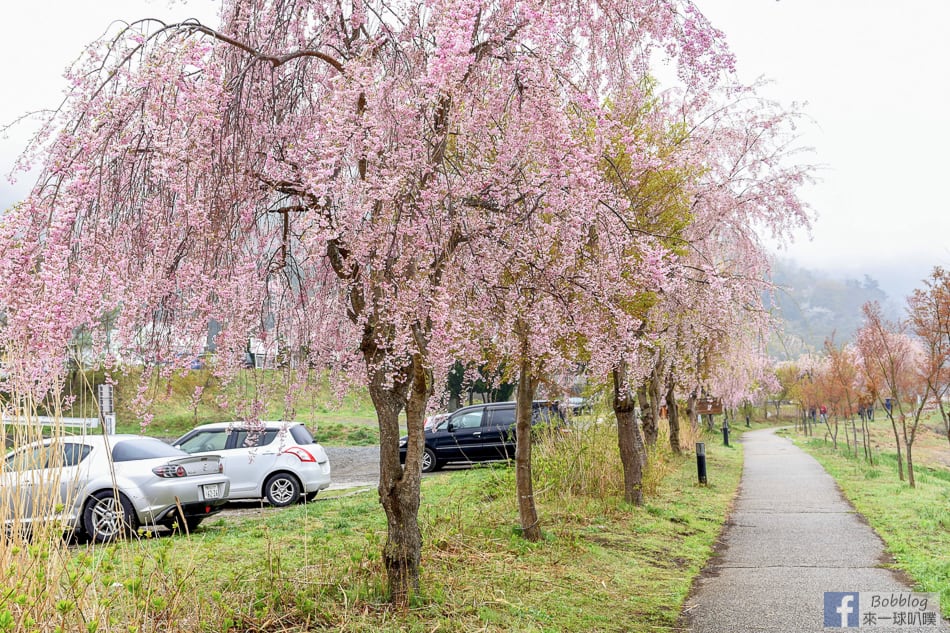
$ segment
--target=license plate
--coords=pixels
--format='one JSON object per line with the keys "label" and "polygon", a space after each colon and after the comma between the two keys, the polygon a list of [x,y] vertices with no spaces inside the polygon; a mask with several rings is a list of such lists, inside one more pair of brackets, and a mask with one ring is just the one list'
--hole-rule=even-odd
{"label": "license plate", "polygon": [[219,490],[218,485],[204,485],[203,488],[204,496],[206,499],[217,498],[219,497]]}

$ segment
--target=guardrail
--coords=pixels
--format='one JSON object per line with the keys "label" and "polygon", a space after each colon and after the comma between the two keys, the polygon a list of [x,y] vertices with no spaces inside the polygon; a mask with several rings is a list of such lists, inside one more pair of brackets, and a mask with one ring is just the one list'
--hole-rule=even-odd
{"label": "guardrail", "polygon": [[90,429],[99,428],[100,418],[51,417],[47,416],[31,416],[15,417],[1,416],[0,421],[6,425],[35,426],[48,426],[53,427],[60,426],[70,428],[83,428]]}

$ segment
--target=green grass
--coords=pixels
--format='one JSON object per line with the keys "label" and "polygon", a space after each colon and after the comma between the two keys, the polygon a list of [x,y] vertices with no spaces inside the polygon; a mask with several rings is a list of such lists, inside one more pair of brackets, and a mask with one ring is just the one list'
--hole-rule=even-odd
{"label": "green grass", "polygon": [[[224,385],[207,369],[177,371],[168,376],[155,378],[148,386],[146,393],[151,400],[152,420],[144,430],[146,434],[163,437],[177,437],[199,424],[241,419],[241,403],[257,397],[261,398],[268,404],[264,419],[292,419],[303,422],[316,432],[318,440],[327,444],[360,445],[375,443],[378,437],[375,412],[365,388],[350,388],[342,398],[336,397],[326,374],[306,376],[295,396],[288,399],[283,373],[275,370],[242,370],[231,383]],[[141,417],[133,409],[142,371],[135,368],[118,375],[115,393],[117,424],[117,431],[121,433],[142,433]],[[104,381],[103,371],[90,372],[84,374],[73,373],[67,382],[66,393],[75,396],[74,404],[62,414],[68,417],[95,417],[97,413],[90,386]],[[200,397],[196,397],[196,389],[200,389]]]}
{"label": "green grass", "polygon": [[943,615],[950,619],[950,470],[915,464],[916,488],[910,488],[906,482],[899,481],[896,468],[896,455],[888,453],[877,455],[873,466],[862,459],[851,457],[841,450],[837,451],[819,439],[804,439],[793,436],[797,444],[813,455],[834,478],[857,510],[863,514],[883,540],[896,562],[896,567],[908,573],[917,585],[916,590],[939,593]]}
{"label": "green grass", "polygon": [[333,446],[370,446],[379,444],[379,431],[377,425],[347,424],[329,422],[321,424],[316,429],[315,437],[321,444]]}
{"label": "green grass", "polygon": [[[497,465],[445,473],[424,479],[419,517],[424,536],[421,588],[407,611],[394,611],[387,603],[380,553],[387,527],[375,491],[318,498],[317,502],[281,510],[266,508],[247,517],[212,518],[190,537],[160,537],[97,547],[86,546],[61,552],[66,560],[25,564],[24,573],[47,567],[51,578],[40,591],[57,591],[72,602],[59,614],[66,630],[125,631],[167,630],[213,632],[333,630],[338,631],[676,631],[681,608],[694,578],[709,557],[737,488],[741,467],[741,447],[724,448],[709,437],[710,487],[696,485],[695,458],[659,452],[646,505],[637,508],[623,504],[617,479],[604,495],[575,494],[561,489],[550,476],[553,453],[538,454],[536,492],[544,539],[530,544],[518,534],[513,467]],[[605,427],[587,432],[588,450],[613,460],[616,440]]]}

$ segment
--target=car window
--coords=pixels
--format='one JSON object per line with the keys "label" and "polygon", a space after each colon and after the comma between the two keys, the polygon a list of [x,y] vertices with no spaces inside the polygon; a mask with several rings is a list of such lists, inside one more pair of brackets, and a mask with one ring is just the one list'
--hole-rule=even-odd
{"label": "car window", "polygon": [[302,425],[296,425],[291,427],[290,428],[290,432],[296,443],[303,445],[315,443],[314,437],[306,427]]}
{"label": "car window", "polygon": [[[91,452],[92,447],[84,444],[73,442],[65,442],[61,444],[53,441],[42,448],[42,452],[45,457],[39,457],[37,467],[44,468],[59,468],[77,466]],[[38,464],[45,460],[45,464],[41,465]]]}
{"label": "car window", "polygon": [[434,414],[429,416],[425,418],[425,424],[426,428],[436,428],[442,425],[443,422],[448,418],[450,414],[443,413],[441,414]]}
{"label": "car window", "polygon": [[48,445],[41,445],[26,448],[15,453],[7,457],[5,464],[7,470],[19,472],[46,468],[51,447]]}
{"label": "car window", "polygon": [[75,466],[77,465],[88,456],[92,449],[90,446],[84,444],[72,443],[64,443],[64,466]]}
{"label": "car window", "polygon": [[121,441],[115,444],[112,449],[112,454],[114,462],[122,462],[164,457],[181,457],[186,454],[161,440],[150,438],[135,438]]}
{"label": "car window", "polygon": [[275,441],[279,431],[275,429],[268,429],[266,430],[240,430],[234,431],[236,438],[233,446],[236,448],[250,448],[267,445]]}
{"label": "car window", "polygon": [[481,426],[483,414],[482,410],[477,410],[454,416],[451,421],[455,429],[459,429],[476,428]]}
{"label": "car window", "polygon": [[219,430],[209,430],[199,432],[179,445],[181,449],[188,453],[225,450],[227,439],[227,432],[223,429]]}
{"label": "car window", "polygon": [[493,409],[491,412],[491,425],[496,426],[505,427],[513,425],[515,422],[515,410],[512,406],[503,408]]}

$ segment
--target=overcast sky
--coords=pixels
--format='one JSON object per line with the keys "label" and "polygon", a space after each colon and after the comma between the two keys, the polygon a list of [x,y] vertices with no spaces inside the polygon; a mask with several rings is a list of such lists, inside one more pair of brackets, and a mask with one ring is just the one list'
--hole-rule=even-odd
{"label": "overcast sky", "polygon": [[877,278],[893,298],[901,299],[937,265],[950,266],[950,212],[945,184],[948,180],[950,137],[950,71],[950,3],[940,0],[696,0],[710,20],[724,32],[737,58],[738,73],[748,82],[761,75],[772,79],[771,95],[786,102],[806,102],[804,110],[814,122],[804,133],[804,142],[815,149],[815,162],[823,165],[820,183],[805,193],[819,215],[810,243],[804,236],[788,252],[803,266],[836,271],[861,279],[865,273]]}
{"label": "overcast sky", "polygon": [[[950,62],[950,1],[931,0],[696,0],[697,4],[725,35],[737,57],[740,76],[747,82],[763,76],[773,81],[767,94],[785,103],[800,102],[813,123],[803,128],[803,143],[814,148],[813,162],[823,165],[819,183],[804,192],[818,215],[811,242],[803,235],[786,254],[805,267],[821,269],[861,279],[867,273],[897,300],[918,284],[935,264],[950,267],[950,211],[944,187],[950,162],[946,156],[950,145],[950,74],[946,68]],[[5,123],[30,110],[54,106],[61,100],[63,70],[79,54],[83,45],[102,34],[114,20],[153,16],[174,19],[193,16],[212,21],[217,3],[210,0],[171,3],[167,0],[50,0],[5,2],[0,19],[0,123]],[[0,169],[4,176],[26,139],[22,128],[0,141]],[[0,207],[4,208],[24,194],[26,182],[13,186],[0,180]]]}

